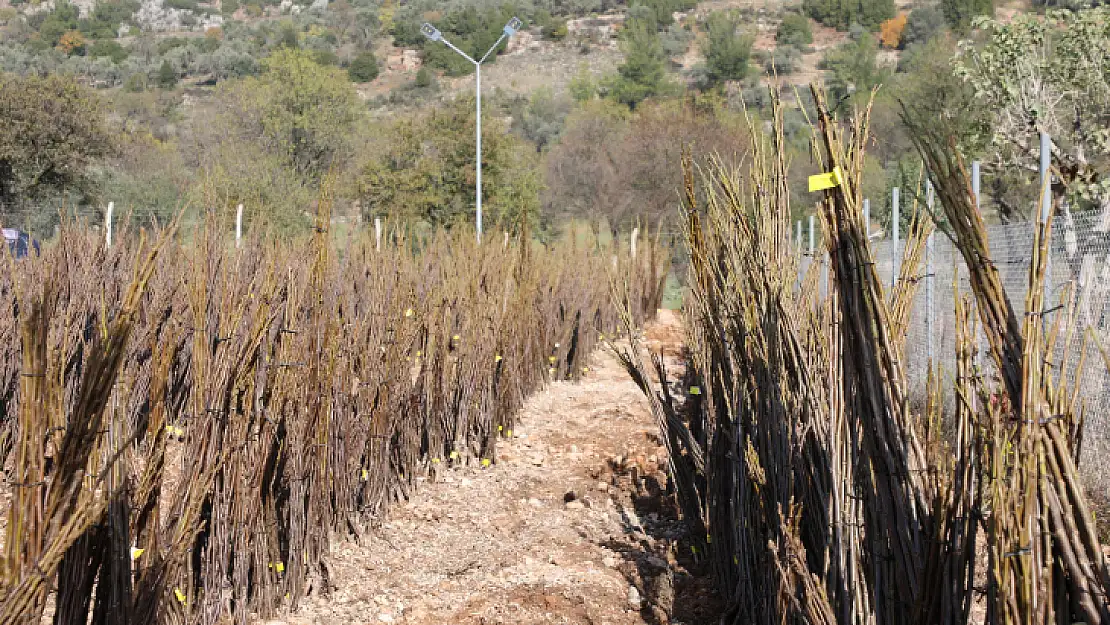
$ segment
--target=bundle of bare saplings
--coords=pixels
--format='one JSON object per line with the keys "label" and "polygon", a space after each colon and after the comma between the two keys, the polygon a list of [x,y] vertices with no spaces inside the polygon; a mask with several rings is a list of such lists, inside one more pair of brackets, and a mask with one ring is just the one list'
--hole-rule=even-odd
{"label": "bundle of bare saplings", "polygon": [[[829,263],[827,295],[820,261],[805,263],[790,241],[790,197],[784,160],[783,107],[775,92],[772,124],[751,123],[752,142],[747,177],[723,167],[710,168],[699,181],[687,162],[686,240],[691,259],[685,320],[689,351],[686,376],[677,391],[654,382],[668,375],[660,356],[649,373],[633,349],[624,353],[625,364],[649,397],[670,449],[677,494],[697,552],[706,554],[732,607],[725,622],[740,624],[963,624],[973,619],[991,624],[1110,624],[1110,574],[1077,472],[1082,423],[1082,399],[1063,374],[1072,364],[1053,361],[1064,342],[1089,339],[1074,332],[1075,298],[1065,291],[1060,302],[1045,302],[1043,284],[1050,219],[1038,227],[1024,310],[1014,310],[991,259],[983,221],[956,144],[908,110],[906,117],[943,210],[943,219],[966,264],[972,295],[956,298],[957,372],[929,375],[924,402],[911,408],[904,358],[908,316],[922,273],[922,252],[935,221],[916,205],[895,289],[884,287],[864,228],[861,183],[870,109],[858,112],[850,123],[835,120],[820,90],[815,88],[814,160],[835,182],[815,197]],[[979,331],[989,341],[991,366],[976,366],[972,356]]]}
{"label": "bundle of bare saplings", "polygon": [[524,398],[552,380],[578,379],[594,346],[619,325],[606,274],[623,275],[634,288],[638,317],[651,317],[659,303],[659,276],[647,276],[654,251],[634,261],[625,253],[572,243],[547,248],[531,240],[475,243],[472,233],[439,233],[420,240],[392,240],[378,248],[373,238],[356,234],[338,241],[327,233],[327,212],[322,208],[314,236],[291,242],[245,240],[239,249],[214,227],[201,228],[184,243],[168,228],[151,244],[135,233],[108,249],[92,230],[67,226],[39,258],[7,261],[0,283],[0,458],[5,462],[7,511],[0,566],[0,623],[85,623],[245,623],[252,612],[264,616],[327,587],[329,540],[361,530],[435,466],[496,463],[498,439],[509,434]]}

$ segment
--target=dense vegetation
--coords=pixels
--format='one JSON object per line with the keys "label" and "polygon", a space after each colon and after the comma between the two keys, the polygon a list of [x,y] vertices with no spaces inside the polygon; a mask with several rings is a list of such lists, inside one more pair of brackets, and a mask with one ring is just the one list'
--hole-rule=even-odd
{"label": "dense vegetation", "polygon": [[[7,155],[0,206],[6,219],[44,235],[56,221],[60,203],[86,216],[111,199],[137,219],[165,218],[183,203],[219,212],[247,204],[251,227],[270,226],[292,233],[311,222],[304,211],[326,174],[333,178],[338,211],[352,217],[400,216],[449,225],[465,215],[474,198],[472,121],[465,99],[452,98],[439,77],[470,71],[442,45],[427,46],[418,26],[427,19],[471,53],[491,44],[510,15],[519,15],[535,26],[534,35],[586,50],[602,44],[588,35],[567,35],[566,20],[618,7],[628,14],[617,36],[625,60],[606,75],[584,70],[563,90],[541,90],[526,96],[487,91],[486,199],[493,219],[513,229],[528,224],[547,234],[569,216],[626,228],[638,216],[654,221],[675,208],[674,179],[660,167],[647,179],[611,148],[629,140],[647,153],[675,157],[693,127],[738,127],[744,114],[766,115],[766,92],[758,83],[766,72],[787,76],[814,59],[812,15],[847,31],[847,37],[819,58],[830,92],[845,110],[882,85],[872,113],[876,132],[886,139],[867,155],[862,182],[879,221],[889,220],[888,190],[915,178],[918,165],[900,116],[899,97],[946,92],[947,98],[928,97],[974,157],[984,159],[985,205],[993,219],[1018,220],[1030,210],[1018,198],[1031,183],[1026,147],[1010,144],[1007,124],[1040,124],[1061,138],[1058,158],[1070,181],[1057,190],[1080,208],[1101,203],[1107,194],[1098,166],[1106,151],[1097,129],[1107,115],[1104,62],[1090,51],[1108,40],[1098,10],[1049,14],[1058,30],[1024,18],[1004,27],[982,19],[993,11],[989,3],[921,3],[894,19],[882,3],[814,4],[776,17],[774,50],[753,49],[755,12],[702,10],[675,21],[693,3],[675,0],[631,2],[414,2],[399,6],[367,0],[343,0],[268,20],[232,20],[194,36],[164,36],[140,29],[131,4],[103,1],[84,19],[67,3],[28,17],[8,11],[0,15],[0,65],[15,74],[4,97],[16,116],[24,76],[54,72],[71,73],[79,84],[117,87],[96,94],[72,85],[66,105],[33,118],[43,129],[13,126],[0,130]],[[363,103],[351,84],[376,80],[385,61],[374,52],[376,41],[417,47],[426,65],[397,88]],[[804,92],[797,106],[786,111],[785,130],[792,159],[808,161],[803,120],[814,112]],[[1035,83],[1052,86],[1035,109],[1020,110],[1029,100],[1019,93]],[[704,61],[676,73],[676,60],[696,44]],[[604,126],[616,143],[592,146],[586,128]],[[51,147],[32,162],[25,157],[41,141]],[[720,144],[726,156],[743,150],[741,141]],[[305,115],[306,103],[326,103],[321,115]],[[1079,112],[1078,124],[1063,123],[1069,106]],[[897,65],[883,59],[883,49],[897,51]],[[139,36],[120,40],[121,23]],[[570,154],[589,155],[581,166],[571,163]],[[959,36],[972,36],[966,49],[956,49]],[[252,6],[224,3],[224,13]],[[709,132],[703,141],[734,135]],[[70,128],[74,114],[82,117],[80,128]],[[420,110],[434,102],[437,113]]]}

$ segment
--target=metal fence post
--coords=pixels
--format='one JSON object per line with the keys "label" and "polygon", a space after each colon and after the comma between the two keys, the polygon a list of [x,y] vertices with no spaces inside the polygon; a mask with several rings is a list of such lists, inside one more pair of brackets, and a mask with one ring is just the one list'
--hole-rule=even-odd
{"label": "metal fence post", "polygon": [[[1050,164],[1051,160],[1051,141],[1047,132],[1040,132],[1040,181],[1043,193],[1040,204],[1039,219],[1039,226],[1047,225],[1052,201]],[[1048,242],[1048,254],[1046,258],[1046,266],[1044,288],[1044,298],[1046,306],[1050,297],[1052,270],[1051,238]]]}
{"label": "metal fence post", "polygon": [[809,259],[807,263],[807,271],[814,261],[815,253],[815,216],[811,214],[808,218],[809,231],[808,252]]}
{"label": "metal fence post", "polygon": [[899,188],[895,186],[892,190],[892,231],[891,264],[892,268],[891,285],[892,289],[896,287],[899,273],[899,262],[900,256],[898,248],[899,243],[900,223]]}
{"label": "metal fence post", "polygon": [[[925,271],[926,301],[925,320],[927,339],[927,365],[931,368],[935,358],[935,348],[934,287],[935,274],[934,267],[935,241],[935,232],[931,232],[926,242],[926,266]],[[931,215],[934,203],[934,192],[931,181],[926,180],[926,204]]]}

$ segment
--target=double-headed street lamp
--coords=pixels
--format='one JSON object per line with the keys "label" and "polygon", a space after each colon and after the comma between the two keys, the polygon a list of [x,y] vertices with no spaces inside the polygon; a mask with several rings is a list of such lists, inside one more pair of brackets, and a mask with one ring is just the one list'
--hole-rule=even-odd
{"label": "double-headed street lamp", "polygon": [[482,228],[482,145],[481,122],[481,76],[480,69],[482,64],[498,47],[503,41],[520,30],[522,23],[518,18],[514,17],[504,26],[502,34],[497,41],[480,60],[475,61],[472,57],[445,39],[440,31],[429,23],[424,23],[421,28],[422,34],[430,40],[441,42],[470,62],[475,66],[476,84],[476,226],[477,240],[481,244]]}

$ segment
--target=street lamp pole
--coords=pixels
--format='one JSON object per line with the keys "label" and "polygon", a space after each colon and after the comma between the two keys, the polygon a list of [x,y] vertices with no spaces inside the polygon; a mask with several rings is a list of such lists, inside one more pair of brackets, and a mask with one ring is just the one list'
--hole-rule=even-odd
{"label": "street lamp pole", "polygon": [[481,244],[483,218],[482,207],[483,200],[482,189],[482,159],[481,66],[485,61],[501,44],[505,39],[510,37],[521,28],[523,22],[514,16],[504,27],[501,35],[497,41],[480,60],[476,61],[469,55],[444,38],[441,32],[429,23],[424,23],[421,28],[422,34],[430,40],[441,42],[473,64],[475,68],[476,84],[476,234],[478,243]]}

